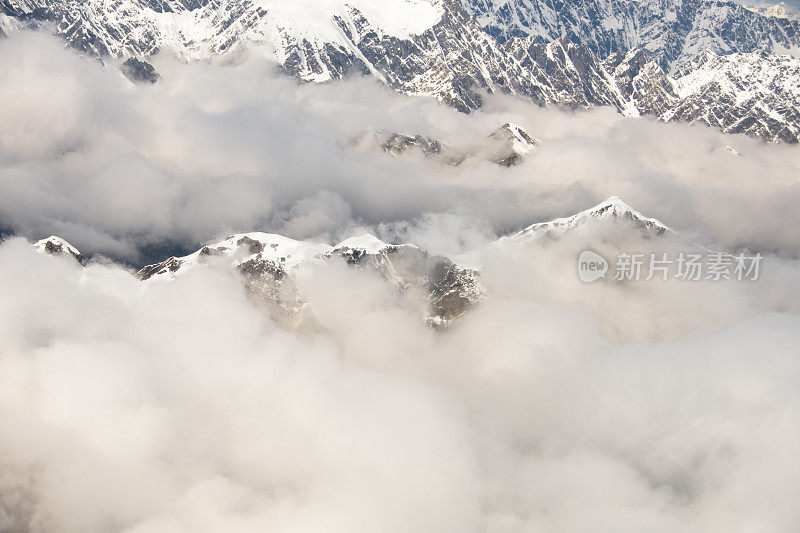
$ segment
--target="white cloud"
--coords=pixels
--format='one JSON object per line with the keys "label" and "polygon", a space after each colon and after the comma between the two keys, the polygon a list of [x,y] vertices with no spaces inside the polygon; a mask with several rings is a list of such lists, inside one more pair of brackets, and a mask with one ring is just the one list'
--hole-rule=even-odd
{"label": "white cloud", "polygon": [[[797,531],[800,467],[795,444],[800,436],[798,264],[797,148],[721,135],[707,128],[624,119],[609,109],[574,114],[494,96],[485,109],[466,116],[426,99],[401,97],[361,78],[324,86],[302,85],[272,74],[273,65],[252,55],[232,62],[186,65],[164,55],[154,59],[163,79],[155,86],[133,87],[115,71],[74,55],[42,35],[20,34],[0,42],[0,226],[30,238],[58,234],[87,251],[135,262],[155,246],[164,255],[234,231],[263,230],[332,241],[367,228],[387,240],[416,242],[435,253],[464,254],[481,263],[487,299],[449,330],[436,332],[424,324],[419,303],[372,274],[333,263],[319,267],[296,280],[314,315],[315,326],[287,330],[268,307],[248,297],[238,277],[213,262],[170,283],[143,284],[121,266],[94,263],[82,271],[76,263],[36,253],[20,238],[0,246],[0,529],[40,531],[468,531],[514,531]],[[677,251],[684,245],[667,239],[655,243],[586,232],[541,246],[481,250],[498,232],[578,211],[612,194],[694,238],[701,232],[719,247],[773,250],[757,283],[580,284],[573,261],[588,245],[600,253],[654,247]],[[349,153],[341,143],[368,128],[427,134],[450,143],[475,142],[510,119],[543,141],[536,154],[510,170],[483,163],[453,169],[422,158],[393,158],[378,152]]]}
{"label": "white cloud", "polygon": [[[540,108],[505,97],[491,97],[486,108],[466,116],[428,99],[398,96],[370,80],[358,79],[323,86],[299,84],[275,74],[275,65],[253,53],[233,60],[187,65],[164,54],[154,60],[163,78],[154,86],[131,86],[110,63],[105,69],[42,35],[22,33],[0,42],[2,76],[0,123],[5,124],[0,152],[0,218],[3,228],[35,239],[58,232],[87,253],[100,252],[135,262],[142,262],[141,250],[163,245],[192,248],[230,231],[285,231],[302,238],[341,235],[354,225],[377,228],[381,223],[424,224],[427,217],[457,216],[487,226],[479,232],[501,233],[543,219],[575,212],[613,194],[682,231],[705,231],[711,240],[733,248],[742,246],[796,255],[798,214],[796,209],[798,162],[796,146],[767,146],[749,138],[722,135],[708,128],[625,119],[608,109],[576,113]],[[351,153],[343,147],[347,140],[369,128],[429,135],[453,144],[474,143],[509,119],[521,124],[543,144],[523,165],[506,170],[489,163],[452,168],[421,158],[395,158],[373,151]],[[305,214],[289,214],[299,206],[324,203],[320,190],[336,199],[313,221]],[[732,144],[743,155],[738,158],[723,147]]]}
{"label": "white cloud", "polygon": [[319,324],[312,330],[284,330],[257,301],[249,300],[236,276],[224,266],[197,269],[171,283],[143,284],[118,266],[93,264],[81,271],[76,262],[35,253],[26,241],[12,240],[0,246],[0,500],[0,509],[12,530],[216,531],[229,530],[300,531],[586,531],[730,531],[745,522],[757,530],[792,530],[798,526],[795,510],[800,469],[794,444],[799,436],[796,348],[800,333],[794,285],[799,265],[774,259],[763,280],[750,284],[582,285],[571,270],[573,242],[495,254],[486,272],[488,299],[449,331],[437,332],[424,325],[420,312],[378,276],[333,263],[297,280]]}

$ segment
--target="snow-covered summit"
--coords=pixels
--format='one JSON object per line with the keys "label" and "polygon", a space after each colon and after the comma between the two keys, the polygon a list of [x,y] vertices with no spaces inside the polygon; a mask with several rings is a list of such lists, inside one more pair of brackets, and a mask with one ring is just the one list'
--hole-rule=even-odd
{"label": "snow-covered summit", "polygon": [[394,245],[392,245],[384,242],[371,234],[366,233],[361,235],[352,237],[345,240],[334,246],[333,247],[333,252],[347,250],[362,251],[368,254],[376,254]]}
{"label": "snow-covered summit", "polygon": [[36,250],[42,253],[59,256],[66,256],[71,257],[82,263],[84,260],[83,256],[80,251],[65,240],[57,236],[53,235],[45,239],[39,240],[33,245]]}
{"label": "snow-covered summit", "polygon": [[506,123],[498,129],[491,133],[488,137],[486,148],[491,151],[489,159],[502,166],[511,166],[519,163],[527,155],[534,151],[540,142],[534,138],[519,125],[512,123]]}
{"label": "snow-covered summit", "polygon": [[532,224],[510,237],[512,239],[529,239],[547,235],[553,236],[596,222],[625,222],[640,230],[644,230],[659,236],[667,232],[673,232],[670,228],[655,218],[648,218],[630,206],[617,196],[612,196],[604,201],[589,209],[580,212],[569,217],[560,218],[546,222]]}
{"label": "snow-covered summit", "polygon": [[510,136],[510,140],[512,141],[514,150],[523,155],[531,152],[540,143],[520,126],[513,123],[506,123],[491,135],[494,136]]}
{"label": "snow-covered summit", "polygon": [[255,0],[253,4],[270,14],[276,27],[294,29],[296,38],[308,38],[325,42],[342,42],[343,34],[335,20],[351,20],[354,11],[364,16],[376,30],[386,35],[403,38],[422,33],[437,23],[442,15],[441,5],[430,0],[382,0],[378,1],[362,0]]}

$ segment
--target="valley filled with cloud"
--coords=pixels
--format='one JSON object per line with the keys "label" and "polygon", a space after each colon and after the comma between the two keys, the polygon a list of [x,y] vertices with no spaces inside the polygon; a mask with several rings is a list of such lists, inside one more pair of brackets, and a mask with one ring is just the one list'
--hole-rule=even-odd
{"label": "valley filled with cloud", "polygon": [[[799,528],[800,458],[796,452],[800,431],[800,231],[799,148],[701,127],[622,117],[613,109],[573,110],[538,106],[505,95],[487,95],[484,107],[466,115],[429,98],[399,95],[366,77],[319,86],[283,77],[267,49],[188,64],[163,52],[151,60],[161,76],[156,85],[133,85],[110,59],[104,63],[69,50],[53,37],[31,32],[0,40],[0,319],[0,531],[61,531],[490,532],[665,532],[794,531]],[[410,243],[480,273],[481,299],[444,328],[425,321],[426,295],[401,289],[379,271],[355,268],[343,261],[315,261],[289,274],[309,320],[294,324],[248,289],[230,263],[214,258],[173,278],[141,281],[135,272],[147,264],[193,252],[230,235],[257,230],[328,246],[368,232],[391,244]],[[622,252],[669,253],[698,249],[763,255],[758,281],[579,281],[574,261],[587,248],[610,257]],[[520,125],[537,140],[536,150],[509,168],[475,157],[456,166],[412,149],[396,157],[369,140],[382,132],[422,135],[469,151],[508,121]],[[613,195],[675,230],[662,236],[597,224],[557,237],[515,241],[501,238],[532,224],[578,213]],[[87,260],[39,253],[30,243],[56,234],[77,247]]]}

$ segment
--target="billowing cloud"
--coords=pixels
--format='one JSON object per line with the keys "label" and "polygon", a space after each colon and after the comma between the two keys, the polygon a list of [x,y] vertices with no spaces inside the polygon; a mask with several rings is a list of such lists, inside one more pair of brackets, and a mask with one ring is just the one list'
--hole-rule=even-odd
{"label": "billowing cloud", "polygon": [[800,341],[796,286],[798,264],[771,258],[758,282],[658,282],[581,284],[574,272],[574,252],[595,236],[491,252],[484,270],[487,299],[448,331],[431,330],[411,303],[380,277],[336,262],[319,265],[296,280],[318,323],[312,330],[287,330],[271,318],[269,308],[248,297],[232,270],[214,262],[167,283],[142,283],[120,267],[95,263],[82,270],[74,260],[38,254],[21,238],[0,245],[0,507],[5,530],[150,532],[246,530],[279,531],[587,531],[731,531],[745,522],[756,530],[796,530],[800,466],[794,444],[800,435],[797,346]]}
{"label": "billowing cloud", "polygon": [[[399,96],[371,80],[357,79],[321,86],[297,83],[276,73],[276,66],[257,52],[200,64],[184,64],[165,53],[153,60],[163,77],[155,86],[132,86],[113,65],[82,58],[45,35],[22,33],[1,41],[0,132],[0,224],[5,230],[35,238],[57,233],[88,253],[99,252],[136,263],[155,258],[146,250],[195,247],[226,232],[259,230],[287,232],[293,237],[326,239],[363,225],[379,232],[379,224],[427,224],[431,217],[457,216],[491,234],[502,233],[539,220],[570,214],[615,193],[642,211],[684,231],[703,232],[711,240],[732,248],[745,247],[794,255],[797,249],[797,146],[767,146],[746,137],[721,135],[709,128],[660,124],[647,119],[626,119],[607,109],[575,113],[537,107],[506,97],[492,97],[485,108],[466,116],[428,99]],[[424,134],[454,145],[474,144],[506,121],[518,122],[543,143],[523,164],[506,170],[487,162],[454,168],[420,157],[393,158],[377,150],[352,151],[347,142],[369,129]],[[297,211],[314,204],[314,213]]]}
{"label": "billowing cloud", "polygon": [[[797,147],[768,145],[701,127],[622,118],[609,109],[580,112],[538,108],[508,97],[490,97],[485,108],[466,116],[428,99],[399,96],[365,78],[319,86],[286,80],[258,52],[189,65],[164,54],[152,59],[162,76],[156,85],[132,86],[115,68],[77,55],[46,36],[21,32],[0,43],[0,229],[31,239],[58,233],[88,254],[106,254],[83,268],[70,259],[37,254],[23,237],[0,243],[0,531],[85,532],[267,531],[518,532],[798,530],[800,407],[800,323]],[[329,242],[368,231],[390,242],[410,242],[480,267],[486,299],[449,328],[436,331],[423,322],[418,295],[403,293],[376,273],[329,260],[298,272],[294,281],[314,320],[293,328],[246,290],[234,270],[213,261],[169,282],[142,283],[123,265],[166,256],[232,232],[254,230]],[[689,242],[766,252],[761,277],[755,282],[580,282],[574,260],[587,248],[606,257],[621,251],[685,252]],[[452,168],[417,154],[396,158],[375,149],[352,150],[347,143],[368,130],[424,134],[454,145],[473,145],[507,121],[518,123],[542,142],[534,154],[510,169],[478,161]],[[654,239],[593,229],[511,247],[494,242],[497,235],[539,220],[575,213],[612,194],[670,225],[685,237]]]}

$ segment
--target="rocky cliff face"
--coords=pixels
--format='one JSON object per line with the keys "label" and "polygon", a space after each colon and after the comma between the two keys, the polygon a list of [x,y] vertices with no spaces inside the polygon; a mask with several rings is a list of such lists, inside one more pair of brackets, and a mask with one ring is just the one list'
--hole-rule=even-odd
{"label": "rocky cliff face", "polygon": [[169,47],[191,61],[262,43],[274,48],[276,60],[288,74],[310,82],[324,82],[357,73],[374,77],[400,93],[433,97],[466,112],[480,107],[487,92],[511,93],[540,104],[579,108],[610,106],[627,116],[651,115],[666,121],[700,122],[733,133],[746,133],[773,142],[797,142],[800,111],[797,99],[799,60],[789,54],[800,52],[800,21],[762,14],[727,1],[626,0],[574,2],[517,0],[389,0],[377,4],[364,1],[321,2],[317,8],[281,1],[251,0],[91,0],[83,3],[66,0],[1,0],[2,31],[28,27],[51,28],[75,48],[102,56],[142,58]]}

